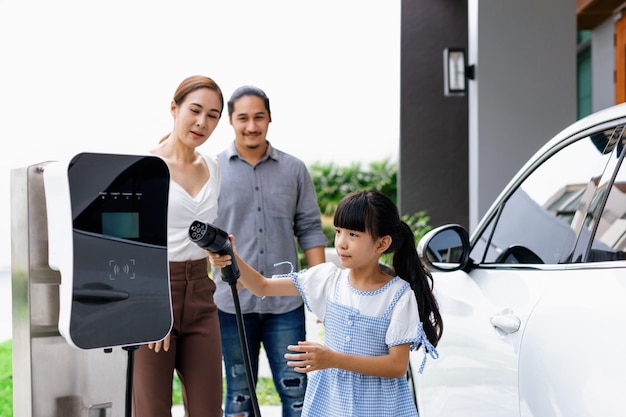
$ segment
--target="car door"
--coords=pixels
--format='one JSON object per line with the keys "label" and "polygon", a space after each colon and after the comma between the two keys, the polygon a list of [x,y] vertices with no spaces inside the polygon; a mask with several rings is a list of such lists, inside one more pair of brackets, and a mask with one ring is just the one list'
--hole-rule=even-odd
{"label": "car door", "polygon": [[[433,272],[434,284],[444,323],[444,332],[438,347],[439,359],[430,361],[423,374],[416,377],[418,405],[421,417],[549,416],[540,412],[549,408],[532,409],[531,396],[551,395],[548,391],[537,392],[533,389],[530,376],[542,370],[528,366],[529,371],[519,368],[542,358],[541,352],[555,342],[548,336],[554,332],[554,323],[534,319],[536,310],[551,312],[550,299],[575,309],[581,299],[573,300],[559,291],[572,273],[569,268],[588,259],[592,247],[609,256],[615,249],[599,241],[592,241],[596,219],[601,218],[604,197],[618,163],[617,152],[622,150],[622,126],[617,127],[607,124],[563,139],[533,158],[503,192],[481,222],[471,239],[470,267],[451,272]],[[532,344],[526,345],[526,334],[532,334]],[[579,272],[578,280],[585,279]]]}
{"label": "car door", "polygon": [[519,374],[520,412],[523,417],[580,416],[623,416],[625,412],[623,394],[626,390],[626,358],[623,347],[626,336],[626,216],[626,164],[624,164],[623,134],[621,125],[613,131],[613,139],[619,140],[610,155],[604,174],[596,182],[596,190],[588,206],[582,208],[586,213],[582,222],[580,235],[594,238],[579,238],[572,253],[571,259],[564,269],[551,276],[551,284],[538,302],[526,327],[520,351]]}

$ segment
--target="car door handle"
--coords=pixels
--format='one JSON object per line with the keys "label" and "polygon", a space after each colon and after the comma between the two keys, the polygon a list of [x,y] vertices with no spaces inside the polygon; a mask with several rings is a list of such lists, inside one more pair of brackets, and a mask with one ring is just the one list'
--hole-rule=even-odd
{"label": "car door handle", "polygon": [[495,315],[490,318],[490,322],[496,331],[500,336],[505,336],[512,333],[518,331],[521,325],[521,320],[510,309],[506,309],[500,313]]}

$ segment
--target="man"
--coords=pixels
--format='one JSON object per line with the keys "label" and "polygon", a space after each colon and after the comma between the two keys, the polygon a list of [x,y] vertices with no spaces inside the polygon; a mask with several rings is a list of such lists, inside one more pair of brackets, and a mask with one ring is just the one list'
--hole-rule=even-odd
{"label": "man", "polygon": [[[305,164],[293,156],[273,148],[266,138],[271,117],[269,99],[261,89],[253,86],[243,86],[234,91],[228,103],[229,120],[235,134],[233,145],[218,155],[222,177],[221,191],[218,202],[218,214],[215,225],[236,237],[236,243],[239,255],[265,276],[288,273],[299,268],[296,243],[302,248],[309,266],[325,262],[324,251],[327,241],[322,231],[321,216],[313,184]],[[288,366],[283,354],[288,353],[287,347],[305,339],[305,315],[302,297],[257,297],[241,287],[238,292],[252,371],[255,384],[258,376],[258,359],[262,343],[266,353],[276,388],[282,403],[283,417],[300,416],[306,385],[305,374],[298,373]],[[219,270],[213,270],[217,286],[215,300],[218,307],[227,387],[224,416],[252,415],[252,406],[230,285],[220,279]]]}

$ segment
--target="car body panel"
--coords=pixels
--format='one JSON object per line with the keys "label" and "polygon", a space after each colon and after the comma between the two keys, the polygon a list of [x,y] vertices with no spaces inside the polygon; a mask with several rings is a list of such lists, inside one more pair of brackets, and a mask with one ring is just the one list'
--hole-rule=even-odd
{"label": "car body panel", "polygon": [[[439,359],[428,362],[424,372],[416,377],[419,405],[427,404],[429,412],[425,413],[420,409],[421,416],[488,416],[492,417],[517,415],[519,409],[518,388],[518,359],[522,337],[528,318],[546,283],[538,275],[526,277],[513,271],[505,281],[499,278],[500,270],[496,269],[474,270],[471,277],[463,271],[441,274],[434,273],[436,293],[444,321],[444,334],[438,346]],[[520,329],[509,334],[500,334],[491,322],[495,317],[511,314],[520,319]],[[453,400],[454,394],[448,392],[459,390],[458,396]],[[431,406],[437,410],[430,413]]]}
{"label": "car body panel", "polygon": [[624,397],[626,390],[626,355],[623,348],[626,336],[626,262],[620,261],[603,270],[599,264],[574,270],[556,271],[551,284],[546,290],[527,324],[520,354],[519,370],[520,415],[526,417],[573,416],[626,416]]}

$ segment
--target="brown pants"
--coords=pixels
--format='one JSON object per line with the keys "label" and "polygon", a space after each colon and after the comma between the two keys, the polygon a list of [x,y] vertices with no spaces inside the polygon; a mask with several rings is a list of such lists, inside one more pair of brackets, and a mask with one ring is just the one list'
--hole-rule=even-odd
{"label": "brown pants", "polygon": [[222,417],[222,360],[219,323],[216,306],[213,299],[216,285],[208,276],[207,259],[182,262],[170,262],[170,279],[173,315],[174,320],[169,350],[156,353],[143,344],[135,353],[133,373],[134,417],[171,417],[173,372],[176,370],[183,385],[186,414],[189,417]]}

